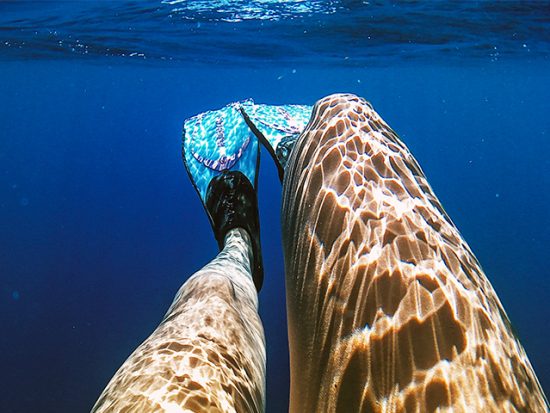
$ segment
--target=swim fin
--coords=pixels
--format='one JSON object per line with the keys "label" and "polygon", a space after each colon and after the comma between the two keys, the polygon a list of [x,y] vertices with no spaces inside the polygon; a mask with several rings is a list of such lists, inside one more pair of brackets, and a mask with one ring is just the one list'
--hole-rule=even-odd
{"label": "swim fin", "polygon": [[305,129],[310,119],[312,111],[312,106],[300,105],[284,105],[280,106],[268,105],[259,105],[249,102],[239,108],[247,124],[259,140],[266,148],[273,158],[278,169],[279,177],[282,183],[285,167],[293,147],[298,137]]}
{"label": "swim fin", "polygon": [[219,110],[205,112],[186,120],[183,127],[182,156],[188,175],[202,202],[221,250],[223,246],[226,233],[232,228],[241,227],[249,233],[252,242],[254,261],[252,266],[254,283],[259,292],[263,281],[263,268],[260,241],[257,197],[256,192],[260,152],[258,142],[246,124],[241,112],[242,105],[253,106],[253,101],[247,101],[232,103]]}

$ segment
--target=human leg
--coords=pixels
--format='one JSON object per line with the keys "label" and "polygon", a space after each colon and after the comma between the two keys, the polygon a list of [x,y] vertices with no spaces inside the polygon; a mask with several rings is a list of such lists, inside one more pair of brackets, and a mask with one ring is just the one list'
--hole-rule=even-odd
{"label": "human leg", "polygon": [[257,293],[252,278],[252,246],[248,233],[240,227],[227,232],[224,248],[217,257],[185,282],[178,292],[170,308],[159,326],[130,356],[111,380],[93,408],[92,412],[157,412],[161,411],[178,412],[260,412],[264,410],[265,396],[265,344],[262,324],[257,311],[258,305]]}
{"label": "human leg", "polygon": [[402,142],[365,100],[351,95],[334,95],[317,102],[308,126],[293,148],[285,171],[282,215],[291,365],[291,412],[371,412],[420,412],[451,408],[457,411],[546,411],[544,395],[522,346],[514,335],[501,303],[475,257],[438,201],[416,161]]}
{"label": "human leg", "polygon": [[265,370],[266,360],[263,328],[258,313],[258,291],[262,286],[263,270],[259,240],[259,221],[255,187],[259,155],[258,142],[253,139],[238,110],[240,104],[234,103],[216,111],[205,112],[185,121],[182,154],[189,177],[203,204],[221,251],[215,259],[195,274],[182,286],[162,322],[146,341],[137,348],[115,375],[93,408],[93,412],[158,412],[260,412],[264,410],[265,398]]}

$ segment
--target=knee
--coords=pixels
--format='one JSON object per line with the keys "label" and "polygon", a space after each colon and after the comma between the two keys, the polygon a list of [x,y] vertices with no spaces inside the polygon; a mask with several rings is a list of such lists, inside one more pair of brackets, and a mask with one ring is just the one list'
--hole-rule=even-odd
{"label": "knee", "polygon": [[317,101],[315,104],[313,112],[315,117],[321,117],[321,118],[337,116],[350,111],[361,112],[369,110],[373,110],[371,104],[365,99],[354,94],[344,93],[337,93],[325,97]]}

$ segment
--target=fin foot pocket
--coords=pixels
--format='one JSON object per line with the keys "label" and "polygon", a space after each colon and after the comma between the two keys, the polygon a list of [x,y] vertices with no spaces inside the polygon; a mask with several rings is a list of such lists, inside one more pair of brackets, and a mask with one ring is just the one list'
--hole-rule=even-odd
{"label": "fin foot pocket", "polygon": [[210,218],[215,237],[221,250],[223,248],[225,236],[229,230],[236,228],[242,228],[247,231],[250,236],[253,250],[252,275],[257,291],[260,291],[263,281],[263,267],[260,242],[260,231],[257,196],[256,192],[252,184],[242,172],[226,170],[212,179],[209,184],[206,194],[206,208]]}

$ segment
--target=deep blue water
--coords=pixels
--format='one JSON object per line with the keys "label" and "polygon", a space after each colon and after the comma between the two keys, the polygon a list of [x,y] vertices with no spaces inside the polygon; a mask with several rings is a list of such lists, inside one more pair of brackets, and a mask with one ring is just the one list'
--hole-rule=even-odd
{"label": "deep blue water", "polygon": [[[411,148],[447,210],[478,257],[504,305],[546,392],[550,390],[549,280],[550,238],[550,29],[548,2],[501,2],[379,4],[375,2],[232,2],[122,2],[0,2],[0,365],[0,412],[87,412],[118,367],[158,324],[180,285],[217,253],[216,243],[199,200],[186,175],[180,156],[181,124],[186,117],[250,96],[260,103],[311,103],[329,93],[344,91],[365,96]],[[259,184],[260,209],[265,279],[259,302],[268,345],[267,412],[287,411],[289,387],[283,264],[279,220],[280,188],[275,167],[267,153],[263,151]],[[305,31],[315,37],[297,36]]]}

